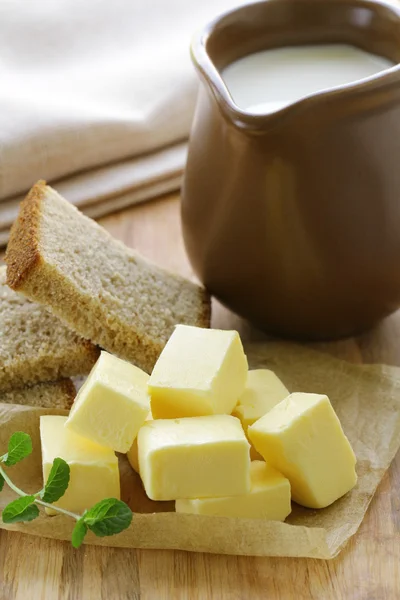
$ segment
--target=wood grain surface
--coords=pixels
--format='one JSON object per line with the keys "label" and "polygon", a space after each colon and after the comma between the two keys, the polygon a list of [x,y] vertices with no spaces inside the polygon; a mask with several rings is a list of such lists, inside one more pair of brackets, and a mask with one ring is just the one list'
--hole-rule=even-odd
{"label": "wood grain surface", "polygon": [[[0,531],[0,600],[7,600],[123,600],[209,600],[276,600],[332,600],[400,600],[400,453],[378,489],[359,531],[336,560],[328,561],[305,559],[277,559],[221,556],[181,552],[114,549],[86,546],[74,551],[69,544]],[[189,277],[193,275],[184,252],[179,221],[179,199],[175,196],[169,196],[105,218],[100,221],[113,235],[160,264]],[[358,338],[315,346],[320,349],[353,362],[382,362],[400,366],[400,311],[386,320],[375,330]],[[263,339],[264,335],[214,302],[213,313],[213,327],[237,328],[245,339]]]}

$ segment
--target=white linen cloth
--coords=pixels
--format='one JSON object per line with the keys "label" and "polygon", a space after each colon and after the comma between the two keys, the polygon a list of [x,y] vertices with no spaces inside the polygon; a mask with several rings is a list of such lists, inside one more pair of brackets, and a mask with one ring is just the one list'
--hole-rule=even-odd
{"label": "white linen cloth", "polygon": [[70,200],[94,217],[178,188],[186,155],[186,145],[196,98],[197,78],[189,57],[189,45],[194,32],[219,13],[238,4],[237,0],[0,0],[0,243],[6,243],[9,227],[17,213],[19,200],[37,179],[46,179]]}

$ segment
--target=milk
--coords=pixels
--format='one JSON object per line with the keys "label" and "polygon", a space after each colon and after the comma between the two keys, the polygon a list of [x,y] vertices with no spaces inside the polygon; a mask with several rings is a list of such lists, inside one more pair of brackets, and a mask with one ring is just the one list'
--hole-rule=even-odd
{"label": "milk", "polygon": [[264,114],[273,112],[313,93],[358,81],[394,66],[390,60],[364,51],[356,47],[342,44],[329,45],[297,46],[271,49],[249,55],[231,64],[223,70],[222,76],[233,99],[239,108],[253,114]]}

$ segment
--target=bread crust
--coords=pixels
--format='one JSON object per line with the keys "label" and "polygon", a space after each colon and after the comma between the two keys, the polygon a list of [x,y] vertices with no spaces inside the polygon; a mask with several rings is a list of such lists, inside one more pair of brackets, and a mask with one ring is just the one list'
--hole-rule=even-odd
{"label": "bread crust", "polygon": [[58,382],[61,392],[65,394],[66,398],[66,407],[68,410],[71,408],[76,396],[76,389],[74,384],[71,379],[63,379]]}
{"label": "bread crust", "polygon": [[76,393],[76,389],[74,384],[72,380],[67,378],[68,379],[63,379],[58,382],[60,387],[65,394],[69,396],[70,400],[73,401],[75,397]]}
{"label": "bread crust", "polygon": [[39,234],[38,230],[40,221],[40,206],[46,190],[46,181],[40,179],[31,189],[25,199],[21,202],[18,216],[11,229],[9,242],[7,248],[5,259],[7,266],[7,283],[12,289],[17,290],[21,289],[24,283],[31,273],[38,267],[42,260],[39,247]]}
{"label": "bread crust", "polygon": [[69,330],[44,307],[25,299],[6,285],[6,266],[0,266],[0,330],[4,335],[0,337],[0,393],[37,384],[41,382],[52,381],[79,375],[85,375],[90,372],[99,355],[99,349],[88,341]]}
{"label": "bread crust", "polygon": [[63,379],[53,382],[42,383],[35,385],[0,393],[0,403],[30,406],[37,408],[44,408],[48,409],[55,408],[63,410],[70,410],[74,401],[76,394],[76,389],[71,379]]}
{"label": "bread crust", "polygon": [[[21,204],[19,216],[13,226],[6,254],[7,272],[7,283],[13,289],[21,292],[34,301],[43,304],[72,330],[120,357],[133,362],[150,373],[172,330],[159,328],[160,335],[137,326],[123,319],[117,308],[109,313],[105,299],[112,295],[106,290],[96,291],[96,295],[82,293],[68,275],[57,268],[57,264],[48,260],[48,248],[40,247],[43,242],[42,219],[49,193],[55,196],[54,201],[60,203],[73,217],[79,219],[87,227],[92,227],[97,236],[104,236],[103,245],[112,244],[122,252],[126,251],[127,261],[133,256],[138,263],[148,263],[150,272],[155,269],[160,270],[160,277],[164,278],[167,286],[171,280],[175,289],[189,289],[192,300],[192,311],[180,315],[186,323],[202,327],[210,327],[211,309],[210,298],[207,291],[180,276],[164,271],[114,239],[96,223],[90,220],[59,196],[42,180],[37,182]],[[153,311],[156,318],[157,306]],[[49,227],[48,220],[45,227]]]}

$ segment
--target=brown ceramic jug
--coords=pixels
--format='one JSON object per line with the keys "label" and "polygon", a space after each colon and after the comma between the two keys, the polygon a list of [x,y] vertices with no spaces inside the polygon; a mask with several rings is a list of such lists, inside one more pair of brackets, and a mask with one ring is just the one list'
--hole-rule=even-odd
{"label": "brown ceramic jug", "polygon": [[[400,65],[400,11],[386,4],[360,0],[269,0],[260,3],[247,5],[222,16],[207,26],[194,41],[191,54],[201,82],[191,135],[182,196],[182,217],[185,245],[195,272],[210,291],[226,305],[268,332],[297,338],[318,339],[346,336],[366,329],[400,305]],[[253,115],[241,110],[233,101],[221,77],[221,69],[241,57],[267,48],[319,43],[346,43],[392,60],[397,66],[359,82],[306,97],[273,114]]]}

